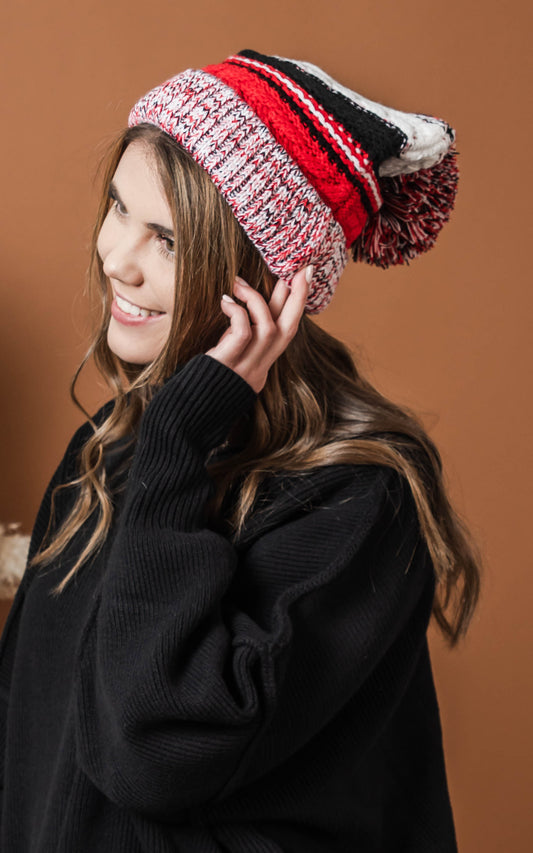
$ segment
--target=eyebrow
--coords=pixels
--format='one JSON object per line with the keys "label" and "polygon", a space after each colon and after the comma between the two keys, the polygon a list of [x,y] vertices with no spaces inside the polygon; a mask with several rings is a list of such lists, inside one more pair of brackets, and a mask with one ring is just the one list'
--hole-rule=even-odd
{"label": "eyebrow", "polygon": [[[174,241],[175,237],[173,230],[161,225],[157,223],[145,223],[145,227]],[[109,187],[109,195],[117,200],[122,207],[126,209],[126,206],[121,198],[115,183],[112,180]]]}

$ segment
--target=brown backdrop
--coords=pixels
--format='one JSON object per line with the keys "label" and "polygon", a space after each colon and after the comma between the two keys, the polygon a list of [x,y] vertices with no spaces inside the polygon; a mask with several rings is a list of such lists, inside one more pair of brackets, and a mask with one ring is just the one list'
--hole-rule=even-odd
{"label": "brown backdrop", "polygon": [[[66,0],[4,0],[0,30],[2,65],[2,246],[1,425],[2,479],[0,521],[20,521],[29,532],[43,488],[80,418],[68,400],[67,383],[84,349],[86,325],[82,287],[96,194],[91,182],[101,143],[126,122],[130,105],[149,88],[186,67],[200,67],[246,47],[315,62],[354,89],[403,109],[442,115],[457,128],[462,176],[456,209],[436,248],[407,268],[385,271],[350,265],[333,302],[318,322],[356,348],[362,364],[381,391],[422,414],[443,455],[452,497],[478,537],[487,563],[482,602],[466,642],[457,652],[447,652],[433,629],[430,638],[443,724],[450,787],[461,853],[529,851],[532,837],[531,622],[528,617],[533,585],[529,544],[531,461],[530,337],[531,295],[526,283],[531,236],[526,234],[529,209],[526,172],[530,161],[531,82],[525,70],[531,28],[530,3],[463,0],[370,3],[362,0],[251,3],[247,0],[197,0],[189,4],[165,0],[87,0],[82,5]],[[83,383],[84,399],[91,410],[107,396],[91,373]]]}

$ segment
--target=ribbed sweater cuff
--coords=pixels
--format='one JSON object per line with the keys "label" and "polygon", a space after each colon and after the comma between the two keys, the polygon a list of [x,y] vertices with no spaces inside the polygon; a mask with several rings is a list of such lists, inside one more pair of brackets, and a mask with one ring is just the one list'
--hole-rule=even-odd
{"label": "ribbed sweater cuff", "polygon": [[157,449],[158,442],[166,438],[174,438],[176,434],[186,432],[193,440],[198,449],[208,451],[222,443],[235,420],[250,408],[257,395],[250,385],[235,372],[217,360],[205,354],[201,354],[194,357],[168,380],[164,387],[158,392],[150,404],[143,419],[139,437],[139,445],[150,445]]}
{"label": "ribbed sweater cuff", "polygon": [[235,372],[210,356],[201,354],[194,357],[171,378],[155,395],[143,417],[130,473],[124,520],[127,525],[137,524],[162,527],[194,524],[194,518],[206,496],[204,478],[199,475],[205,464],[209,451],[222,443],[236,419],[246,413],[258,396],[251,386]]}

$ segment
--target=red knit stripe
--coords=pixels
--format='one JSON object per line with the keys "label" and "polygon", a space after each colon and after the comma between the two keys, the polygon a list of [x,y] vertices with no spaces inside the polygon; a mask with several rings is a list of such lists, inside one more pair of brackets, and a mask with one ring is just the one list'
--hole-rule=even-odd
{"label": "red knit stripe", "polygon": [[290,107],[268,83],[246,69],[224,63],[203,68],[205,72],[215,76],[228,85],[250,106],[296,163],[322,199],[330,208],[336,220],[341,226],[346,237],[346,242],[349,247],[360,233],[367,219],[367,214],[360,199],[358,190],[329,158],[327,154],[311,136],[307,127],[299,121]]}
{"label": "red knit stripe", "polygon": [[[284,73],[280,69],[238,54],[227,59],[224,64],[238,65],[252,72],[257,69],[261,75],[270,78],[276,85],[281,87],[286,95],[290,98],[314,125],[316,130],[342,161],[350,172],[364,183],[368,198],[374,210],[378,209],[381,203],[381,198],[376,198],[376,194],[380,196],[378,183],[373,171],[373,165],[371,159],[358,140],[354,140],[343,124],[336,119],[308,90],[303,88],[290,76]],[[268,109],[264,107],[264,111],[268,116]]]}
{"label": "red knit stripe", "polygon": [[146,122],[155,124],[179,142],[207,172],[234,212],[236,217],[275,275],[290,281],[298,270],[310,263],[315,267],[312,286],[305,307],[307,313],[318,313],[328,305],[347,260],[345,233],[330,208],[288,153],[246,101],[220,79],[204,71],[189,70],[169,80],[147,93],[131,110],[128,122],[131,127]]}

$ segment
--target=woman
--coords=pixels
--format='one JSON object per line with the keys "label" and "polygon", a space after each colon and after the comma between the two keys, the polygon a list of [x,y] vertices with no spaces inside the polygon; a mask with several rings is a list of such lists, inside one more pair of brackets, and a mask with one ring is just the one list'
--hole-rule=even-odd
{"label": "woman", "polygon": [[456,844],[426,632],[431,614],[452,647],[467,630],[479,593],[479,561],[466,530],[447,500],[439,452],[414,415],[385,399],[359,374],[346,347],[310,320],[329,303],[351,247],[354,258],[385,266],[406,261],[432,246],[453,205],[457,176],[451,127],[436,119],[392,111],[342,87],[315,66],[245,51],[214,67],[179,74],[138,101],[106,162],[89,272],[90,284],[99,295],[100,319],[89,353],[114,392],[111,400],[76,432],[45,494],[32,535],[29,563],[10,613],[0,648],[1,722],[5,734],[1,850],[64,853],[163,851],[254,853],[345,853],[353,851],[455,851]]}

